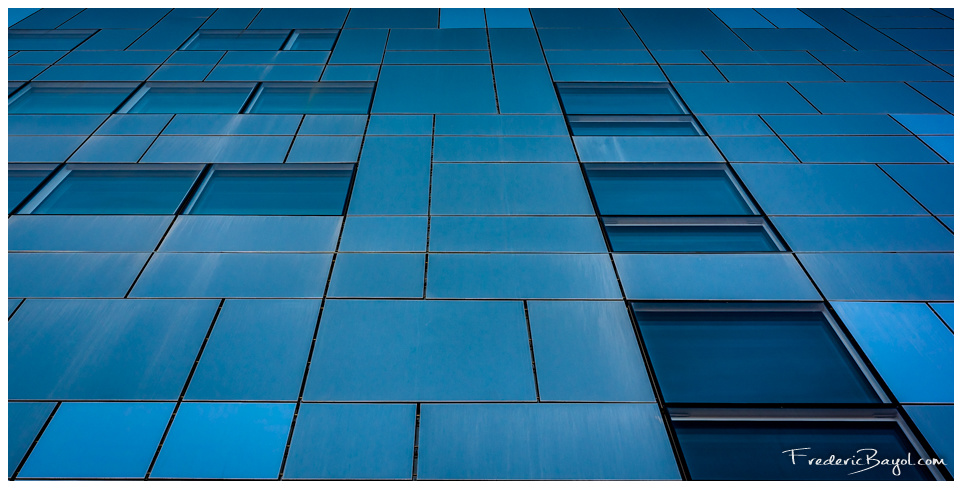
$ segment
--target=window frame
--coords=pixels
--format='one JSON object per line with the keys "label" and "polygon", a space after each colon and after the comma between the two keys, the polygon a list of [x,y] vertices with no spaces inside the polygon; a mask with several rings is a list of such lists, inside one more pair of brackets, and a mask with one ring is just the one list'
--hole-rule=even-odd
{"label": "window frame", "polygon": [[601,216],[604,231],[610,245],[611,241],[608,229],[610,227],[663,227],[667,226],[680,228],[687,227],[715,228],[722,227],[755,227],[760,228],[775,246],[775,250],[716,251],[667,250],[649,251],[637,251],[615,250],[612,244],[611,248],[614,253],[712,253],[771,253],[784,252],[788,249],[775,233],[766,219],[760,215],[747,216]]}
{"label": "window frame", "polygon": [[200,114],[235,114],[242,113],[243,109],[250,103],[252,95],[258,87],[257,82],[146,82],[128,97],[113,113],[122,114],[176,114],[185,112],[129,112],[154,88],[168,88],[199,89],[197,93],[202,93],[206,90],[211,90],[249,87],[248,92],[243,102],[236,112],[196,112]]}
{"label": "window frame", "polygon": [[[182,44],[177,49],[177,51],[277,51],[281,50],[286,44],[291,36],[292,29],[198,29]],[[284,34],[284,38],[275,49],[232,49],[228,48],[208,49],[196,49],[191,47],[201,36],[208,35],[216,35],[218,34],[226,36],[233,35],[238,37],[246,35],[253,37],[258,34],[275,34],[279,35]]]}

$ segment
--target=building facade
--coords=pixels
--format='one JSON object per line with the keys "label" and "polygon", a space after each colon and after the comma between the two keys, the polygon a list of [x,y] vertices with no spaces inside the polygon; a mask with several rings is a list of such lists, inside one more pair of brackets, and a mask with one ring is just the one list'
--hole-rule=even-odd
{"label": "building facade", "polygon": [[15,479],[767,479],[950,479],[953,472],[953,9],[144,9],[41,9],[8,28],[8,478]]}

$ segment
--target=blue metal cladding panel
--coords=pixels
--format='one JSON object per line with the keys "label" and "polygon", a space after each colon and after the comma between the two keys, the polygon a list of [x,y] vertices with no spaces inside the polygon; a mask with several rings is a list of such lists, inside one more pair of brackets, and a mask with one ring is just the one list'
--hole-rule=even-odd
{"label": "blue metal cladding panel", "polygon": [[426,252],[427,240],[427,228],[428,220],[427,216],[351,216],[346,219],[339,246],[339,251],[366,252],[370,251],[385,252]]}
{"label": "blue metal cladding panel", "polygon": [[8,294],[18,297],[123,297],[149,257],[149,253],[10,253],[8,257],[8,273],[9,285]]}
{"label": "blue metal cladding panel", "polygon": [[218,301],[190,300],[180,301],[158,300],[28,300],[20,308],[9,324],[9,394],[10,399],[176,400],[180,394],[218,305]]}
{"label": "blue metal cladding panel", "polygon": [[327,292],[327,297],[396,298],[422,298],[424,290],[424,270],[425,256],[421,254],[399,253],[341,253],[338,257],[332,272],[330,286]]}
{"label": "blue metal cladding panel", "polygon": [[342,218],[338,216],[238,216],[180,215],[168,231],[160,248],[164,252],[333,252],[336,246]]}
{"label": "blue metal cladding panel", "polygon": [[431,220],[431,230],[430,243],[432,252],[508,252],[605,253],[607,249],[597,219],[593,217],[570,217],[552,216],[546,217],[518,216],[435,216]]}
{"label": "blue metal cladding panel", "polygon": [[623,302],[565,302],[530,301],[528,307],[540,397],[544,401],[618,401],[651,402],[655,400],[629,316]]}
{"label": "blue metal cladding panel", "polygon": [[185,395],[186,400],[256,400],[260,401],[281,400],[294,401],[298,398],[321,302],[314,300],[231,300],[225,301]]}
{"label": "blue metal cladding panel", "polygon": [[656,404],[426,404],[422,405],[419,439],[418,479],[435,480],[472,479],[678,479],[679,475],[661,417]]}
{"label": "blue metal cladding panel", "polygon": [[184,403],[180,406],[151,473],[151,479],[175,478],[214,479],[276,479],[279,473],[295,408],[295,404],[277,403]]}
{"label": "blue metal cladding panel", "polygon": [[347,401],[531,401],[535,400],[535,388],[523,307],[520,302],[440,301],[381,301],[327,300],[323,312],[304,394],[304,400]]}
{"label": "blue metal cladding panel", "polygon": [[106,402],[102,403],[63,403],[59,408],[17,477],[24,478],[144,478],[175,406],[173,402],[161,403]]}
{"label": "blue metal cladding panel", "polygon": [[793,250],[800,252],[851,252],[862,251],[885,252],[899,252],[928,251],[949,252],[953,250],[952,234],[936,219],[929,217],[802,217],[777,216],[771,219],[779,232]]}
{"label": "blue metal cladding panel", "polygon": [[907,405],[903,407],[935,451],[937,456],[944,460],[949,471],[954,473],[954,448],[953,444],[954,422],[954,407],[950,405]]}
{"label": "blue metal cladding panel", "polygon": [[832,302],[832,305],[898,401],[905,403],[947,403],[953,401],[953,335],[925,303],[913,303]]}
{"label": "blue metal cladding panel", "polygon": [[797,256],[827,299],[832,300],[913,301],[947,301],[953,299],[953,280],[952,273],[953,255],[948,253],[865,253],[855,254],[845,253],[804,253]]}
{"label": "blue metal cladding panel", "polygon": [[155,249],[174,218],[167,216],[66,216],[44,215],[16,215],[9,218],[8,225],[8,251],[74,251],[119,252],[149,252]]}
{"label": "blue metal cladding panel", "polygon": [[301,406],[284,470],[284,479],[410,479],[412,475],[412,461],[414,453],[416,406],[411,404],[322,404],[306,403]]}

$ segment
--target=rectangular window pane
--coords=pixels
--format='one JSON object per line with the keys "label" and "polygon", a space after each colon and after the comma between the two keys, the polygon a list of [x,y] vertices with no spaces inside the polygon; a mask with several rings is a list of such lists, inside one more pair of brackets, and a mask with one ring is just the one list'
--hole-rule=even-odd
{"label": "rectangular window pane", "polygon": [[[682,419],[672,419],[692,480],[932,480],[932,475],[925,466],[901,465],[899,475],[894,475],[892,466],[882,466],[862,472],[853,473],[869,466],[865,459],[869,452],[858,452],[867,447],[877,450],[875,459],[906,459],[909,455],[914,463],[920,456],[895,422],[864,419],[849,421],[797,421],[793,420],[765,421],[722,420],[716,421],[686,421]],[[837,460],[849,457],[861,457],[862,466],[845,465],[809,464],[814,459],[828,459],[833,454]],[[789,449],[797,449],[794,464]]]}
{"label": "rectangular window pane", "polygon": [[670,308],[636,304],[634,308],[640,331],[665,401],[669,403],[876,403],[879,398],[820,308],[795,308],[757,305],[702,307],[679,305]]}
{"label": "rectangular window pane", "polygon": [[238,113],[252,92],[254,84],[246,84],[191,83],[193,84],[150,84],[143,87],[119,112],[129,113]]}
{"label": "rectangular window pane", "polygon": [[55,167],[54,165],[11,165],[8,169],[8,176],[7,180],[8,190],[8,213],[12,211],[31,192],[35,189],[38,184],[46,178]]}
{"label": "rectangular window pane", "polygon": [[8,103],[8,113],[13,114],[87,114],[112,113],[122,101],[123,102],[136,86],[136,84],[124,83],[46,83],[40,82],[30,84],[15,94]]}
{"label": "rectangular window pane", "polygon": [[278,84],[265,84],[256,97],[249,110],[250,113],[265,113],[282,114],[286,113],[303,114],[366,114],[369,109],[374,87],[373,83],[360,82],[356,83],[346,82],[322,82],[306,84],[300,83]]}
{"label": "rectangular window pane", "polygon": [[339,30],[296,30],[284,48],[288,50],[307,51],[329,51],[333,49]]}
{"label": "rectangular window pane", "polygon": [[273,51],[280,50],[290,31],[286,30],[201,30],[180,49],[189,50],[263,50]]}
{"label": "rectangular window pane", "polygon": [[585,165],[590,185],[602,215],[748,215],[756,213],[743,196],[725,167],[720,165]]}
{"label": "rectangular window pane", "polygon": [[[24,209],[23,213],[44,214],[174,214],[189,190],[199,171],[195,169],[162,170],[158,169],[82,169],[68,167],[62,180],[55,178],[50,185],[55,187],[46,195],[42,193]],[[32,205],[37,206],[31,210]]]}
{"label": "rectangular window pane", "polygon": [[343,215],[348,187],[352,176],[352,167],[348,165],[328,165],[323,168],[290,170],[277,168],[260,170],[249,170],[234,168],[215,169],[189,210],[190,214],[254,215]]}
{"label": "rectangular window pane", "polygon": [[716,218],[676,218],[672,219],[650,218],[605,218],[605,229],[614,252],[730,252],[781,251],[782,249],[776,242],[761,218],[736,219]]}
{"label": "rectangular window pane", "polygon": [[573,135],[580,136],[695,136],[704,134],[690,116],[592,116],[576,115],[567,117]]}
{"label": "rectangular window pane", "polygon": [[8,49],[12,51],[29,50],[35,51],[46,50],[60,50],[64,51],[71,50],[96,32],[95,30],[69,30],[65,29],[49,30],[8,30]]}
{"label": "rectangular window pane", "polygon": [[655,115],[684,114],[688,113],[667,83],[557,83],[558,89],[566,114],[638,114]]}

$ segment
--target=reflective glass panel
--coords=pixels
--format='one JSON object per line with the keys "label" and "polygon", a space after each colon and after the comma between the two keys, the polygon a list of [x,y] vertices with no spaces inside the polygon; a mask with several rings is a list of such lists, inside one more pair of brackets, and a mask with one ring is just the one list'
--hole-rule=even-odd
{"label": "reflective glass panel", "polygon": [[145,86],[121,111],[128,113],[238,113],[243,106],[253,89],[253,84],[225,84],[206,83],[202,84],[157,84]]}
{"label": "reflective glass panel", "polygon": [[352,173],[350,167],[338,166],[322,170],[243,170],[239,169],[215,170],[190,208],[189,214],[253,215],[338,215],[343,213],[346,196]]}
{"label": "reflective glass panel", "polygon": [[188,50],[266,50],[270,51],[279,50],[290,32],[286,30],[202,30],[181,49]]}
{"label": "reflective glass panel", "polygon": [[186,195],[198,173],[196,170],[82,170],[74,169],[45,197],[31,213],[38,214],[171,214],[175,212]]}
{"label": "reflective glass panel", "polygon": [[689,113],[681,105],[678,98],[667,83],[558,83],[558,91],[567,114],[682,114]]}
{"label": "reflective glass panel", "polygon": [[111,113],[132,92],[136,85],[132,84],[113,84],[107,83],[97,84],[75,83],[45,83],[41,82],[30,84],[15,94],[8,103],[8,113],[13,114],[82,114]]}
{"label": "reflective glass panel", "polygon": [[281,114],[285,113],[306,114],[367,114],[373,92],[374,84],[365,82],[323,82],[308,84],[265,84],[249,108],[249,113],[266,113]]}
{"label": "reflective glass panel", "polygon": [[295,32],[287,44],[286,49],[291,50],[301,50],[328,51],[332,50],[338,34],[339,30],[301,30]]}
{"label": "reflective glass panel", "polygon": [[732,252],[777,251],[781,249],[776,243],[764,223],[758,218],[744,221],[700,219],[626,219],[610,218],[605,220],[605,229],[614,252]]}

